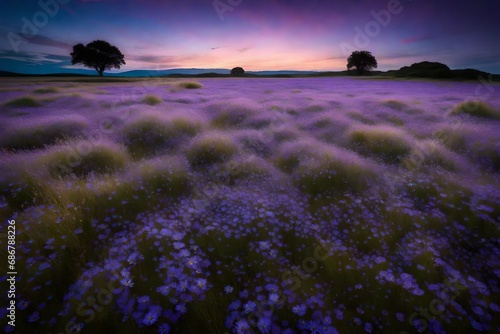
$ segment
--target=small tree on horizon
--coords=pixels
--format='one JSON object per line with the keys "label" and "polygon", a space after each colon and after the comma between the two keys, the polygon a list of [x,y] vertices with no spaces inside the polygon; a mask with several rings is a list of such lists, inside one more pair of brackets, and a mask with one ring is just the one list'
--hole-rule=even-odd
{"label": "small tree on horizon", "polygon": [[114,46],[103,40],[96,40],[86,45],[81,44],[73,45],[73,52],[71,53],[72,59],[72,65],[78,64],[82,64],[87,67],[95,69],[102,78],[104,70],[108,70],[112,68],[116,68],[119,69],[121,65],[125,65],[124,56],[117,47]]}
{"label": "small tree on horizon", "polygon": [[231,75],[236,76],[240,76],[244,75],[245,72],[243,68],[241,67],[236,67],[231,70]]}
{"label": "small tree on horizon", "polygon": [[358,72],[358,74],[362,74],[375,68],[378,66],[376,58],[370,53],[372,52],[361,50],[363,51],[354,51],[347,59],[347,66],[348,70],[355,68]]}

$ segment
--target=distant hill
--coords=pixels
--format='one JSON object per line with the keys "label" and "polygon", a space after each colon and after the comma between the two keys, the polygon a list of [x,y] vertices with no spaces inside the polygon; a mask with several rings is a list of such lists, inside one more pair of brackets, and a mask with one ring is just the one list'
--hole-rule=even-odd
{"label": "distant hill", "polygon": [[489,73],[473,69],[462,69],[452,70],[446,65],[441,63],[435,62],[423,61],[425,62],[415,63],[410,66],[405,66],[397,70],[387,71],[386,75],[398,77],[417,78],[447,79],[462,80],[477,80],[479,76],[486,78],[491,74]]}

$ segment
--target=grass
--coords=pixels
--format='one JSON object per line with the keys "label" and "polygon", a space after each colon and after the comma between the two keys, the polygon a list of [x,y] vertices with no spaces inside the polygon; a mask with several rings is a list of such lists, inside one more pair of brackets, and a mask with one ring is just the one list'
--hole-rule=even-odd
{"label": "grass", "polygon": [[187,193],[190,188],[190,180],[188,172],[188,166],[186,161],[178,157],[170,156],[161,156],[153,159],[142,161],[135,167],[129,175],[130,178],[134,180],[147,189],[152,192],[160,192],[165,195],[172,196],[176,196]]}
{"label": "grass", "polygon": [[14,151],[36,149],[49,145],[55,144],[59,141],[84,136],[89,127],[89,123],[82,117],[68,116],[64,118],[47,118],[40,121],[31,121],[26,124],[16,124],[8,127],[0,136],[0,147]]}
{"label": "grass", "polygon": [[154,95],[146,95],[142,100],[142,102],[148,105],[155,106],[153,105],[157,105],[161,103],[162,103],[163,100],[158,97]]}
{"label": "grass", "polygon": [[413,146],[411,138],[401,130],[386,126],[367,126],[363,127],[356,127],[351,130],[348,135],[348,139],[351,145],[357,150],[363,154],[376,157],[387,163],[394,164],[398,163],[408,155],[411,151]]}
{"label": "grass", "polygon": [[473,101],[465,101],[456,105],[450,113],[450,115],[468,115],[487,119],[500,120],[500,110],[494,108],[489,104],[485,102],[481,101]]}
{"label": "grass", "polygon": [[203,86],[201,83],[197,82],[181,82],[177,84],[177,86],[182,88],[189,89],[199,89],[203,87]]}
{"label": "grass", "polygon": [[38,100],[34,98],[29,96],[24,96],[26,97],[22,97],[14,99],[13,99],[5,103],[6,106],[13,107],[21,108],[25,107],[29,107],[33,108],[34,107],[38,107],[42,105]]}
{"label": "grass", "polygon": [[187,150],[186,155],[187,159],[193,167],[205,167],[217,163],[225,162],[237,153],[238,147],[235,141],[230,137],[215,133],[211,133],[198,138],[195,138]]}
{"label": "grass", "polygon": [[120,130],[121,134],[122,140],[134,157],[140,158],[152,155],[176,148],[187,139],[195,136],[202,131],[203,125],[200,121],[193,120],[189,118],[178,116],[169,118],[153,114],[142,115],[128,123]]}
{"label": "grass", "polygon": [[242,127],[245,122],[251,117],[258,114],[258,110],[254,107],[252,103],[245,101],[233,101],[228,103],[211,105],[208,109],[209,114],[212,115],[211,125],[216,128],[221,129],[225,129]]}
{"label": "grass", "polygon": [[406,103],[396,100],[391,99],[393,100],[388,100],[383,102],[382,105],[383,105],[390,108],[394,110],[401,111],[407,108],[408,106]]}
{"label": "grass", "polygon": [[42,87],[44,88],[39,88],[34,91],[34,93],[39,94],[56,93],[60,92],[58,91],[60,90],[56,87]]}
{"label": "grass", "polygon": [[39,159],[40,164],[47,167],[49,173],[55,177],[66,177],[73,174],[79,177],[86,177],[93,174],[113,173],[124,168],[129,161],[129,157],[124,147],[119,145],[104,141],[74,141],[65,145],[51,148],[48,152],[43,152],[43,154]]}
{"label": "grass", "polygon": [[328,151],[316,158],[301,164],[294,175],[294,179],[297,186],[306,193],[314,196],[319,195],[332,195],[348,191],[358,193],[366,189],[371,181],[375,179],[375,172],[367,165],[361,162],[361,160],[355,158],[351,160],[346,159],[345,154],[339,153],[337,154],[329,152]]}

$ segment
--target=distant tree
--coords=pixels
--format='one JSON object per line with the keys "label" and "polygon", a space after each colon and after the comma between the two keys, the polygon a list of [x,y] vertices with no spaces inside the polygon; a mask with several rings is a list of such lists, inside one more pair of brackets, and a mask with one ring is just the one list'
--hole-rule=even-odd
{"label": "distant tree", "polygon": [[242,76],[245,72],[243,68],[239,67],[236,67],[231,70],[231,75],[236,76]]}
{"label": "distant tree", "polygon": [[107,42],[102,40],[95,40],[85,46],[81,43],[73,46],[73,52],[71,53],[73,65],[78,64],[82,64],[87,67],[94,68],[99,74],[99,76],[103,76],[103,72],[112,68],[116,68],[119,69],[121,65],[125,65],[124,56],[117,47],[111,45]]}
{"label": "distant tree", "polygon": [[360,75],[378,66],[377,61],[373,55],[368,51],[354,51],[347,59],[347,65],[348,71],[353,68],[357,68],[356,69]]}

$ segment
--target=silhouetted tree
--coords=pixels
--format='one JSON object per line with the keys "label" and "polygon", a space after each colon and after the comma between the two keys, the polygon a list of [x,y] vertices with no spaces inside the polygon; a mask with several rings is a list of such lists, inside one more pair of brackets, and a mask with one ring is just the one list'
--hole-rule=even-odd
{"label": "silhouetted tree", "polygon": [[359,74],[363,74],[365,72],[377,67],[377,61],[373,55],[368,51],[354,51],[347,59],[347,67],[349,71],[352,68],[356,68]]}
{"label": "silhouetted tree", "polygon": [[103,72],[112,68],[116,68],[119,69],[121,65],[125,65],[124,56],[117,47],[111,45],[107,42],[102,40],[95,40],[85,46],[81,43],[73,46],[73,52],[71,53],[73,65],[78,64],[82,64],[87,67],[94,68],[99,74],[99,76],[103,76]]}
{"label": "silhouetted tree", "polygon": [[238,76],[242,76],[245,72],[243,68],[239,67],[236,67],[231,70],[231,75]]}

